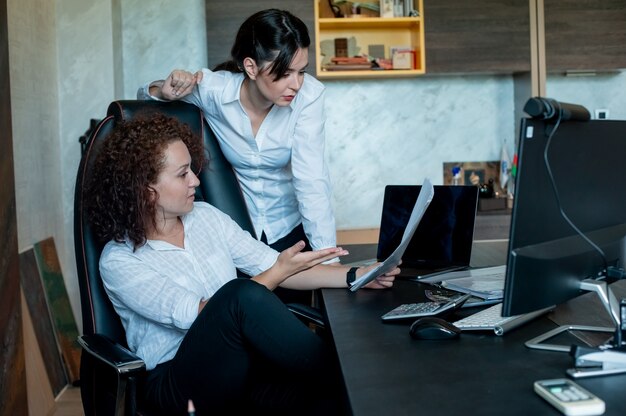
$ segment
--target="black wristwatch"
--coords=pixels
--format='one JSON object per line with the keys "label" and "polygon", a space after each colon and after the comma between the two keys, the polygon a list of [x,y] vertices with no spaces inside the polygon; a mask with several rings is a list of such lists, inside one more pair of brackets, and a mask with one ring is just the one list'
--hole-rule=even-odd
{"label": "black wristwatch", "polygon": [[348,288],[350,288],[356,279],[356,271],[357,271],[359,267],[351,267],[347,273],[346,277],[346,281]]}

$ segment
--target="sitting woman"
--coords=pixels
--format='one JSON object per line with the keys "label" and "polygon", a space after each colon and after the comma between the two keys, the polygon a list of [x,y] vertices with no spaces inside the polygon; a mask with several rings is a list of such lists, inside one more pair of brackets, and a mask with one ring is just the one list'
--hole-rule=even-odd
{"label": "sitting woman", "polygon": [[[92,171],[87,194],[90,219],[97,233],[106,243],[99,263],[104,286],[124,326],[129,347],[145,361],[148,372],[142,391],[148,405],[164,414],[186,414],[188,400],[192,399],[198,414],[223,414],[237,410],[249,410],[264,414],[338,414],[340,408],[337,399],[341,379],[333,362],[333,353],[322,339],[296,318],[272,292],[277,286],[306,290],[324,287],[347,287],[347,267],[320,264],[348,253],[339,247],[303,252],[304,243],[300,242],[280,253],[253,238],[225,214],[205,202],[194,202],[195,189],[200,182],[195,174],[204,162],[202,142],[186,125],[159,113],[119,123],[103,144]],[[399,269],[395,270],[368,283],[367,288],[377,289],[390,288]],[[254,277],[247,279],[236,278],[236,267]],[[358,277],[375,266],[357,269]]]}

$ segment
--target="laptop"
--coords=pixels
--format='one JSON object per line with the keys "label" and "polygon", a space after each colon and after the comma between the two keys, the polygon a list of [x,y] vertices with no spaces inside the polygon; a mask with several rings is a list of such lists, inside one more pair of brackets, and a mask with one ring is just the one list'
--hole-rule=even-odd
{"label": "laptop", "polygon": [[400,264],[405,251],[420,223],[428,207],[434,196],[434,187],[428,178],[425,178],[420,191],[398,245],[388,257],[383,261],[377,264],[376,267],[372,268],[357,279],[352,282],[350,286],[350,291],[355,291],[372,281],[378,276],[390,272]]}
{"label": "laptop", "polygon": [[[451,271],[469,268],[470,262],[478,197],[478,186],[438,185],[434,187],[434,196],[406,249],[402,257],[400,278],[416,280]],[[383,261],[398,247],[421,188],[421,185],[387,185],[385,188],[377,252],[377,258],[370,261]]]}

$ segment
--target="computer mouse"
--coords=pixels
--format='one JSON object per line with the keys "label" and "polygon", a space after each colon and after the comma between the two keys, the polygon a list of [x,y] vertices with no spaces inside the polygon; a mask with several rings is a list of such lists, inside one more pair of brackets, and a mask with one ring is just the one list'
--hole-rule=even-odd
{"label": "computer mouse", "polygon": [[452,324],[440,318],[434,317],[423,317],[414,321],[410,327],[409,334],[413,339],[430,340],[441,340],[458,338],[460,336],[461,330]]}

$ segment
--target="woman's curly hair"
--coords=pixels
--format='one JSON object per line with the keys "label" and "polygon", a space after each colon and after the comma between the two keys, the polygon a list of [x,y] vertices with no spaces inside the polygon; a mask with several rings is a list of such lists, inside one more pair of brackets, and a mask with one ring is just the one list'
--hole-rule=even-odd
{"label": "woman's curly hair", "polygon": [[132,120],[119,122],[104,142],[97,156],[87,182],[86,199],[87,214],[98,238],[105,242],[111,240],[122,242],[127,238],[133,243],[136,248],[146,243],[146,226],[155,226],[156,203],[155,192],[151,185],[155,183],[165,164],[165,150],[170,143],[180,140],[187,146],[192,159],[192,170],[197,174],[206,161],[201,138],[194,134],[188,126],[177,120],[159,113],[138,115]]}

